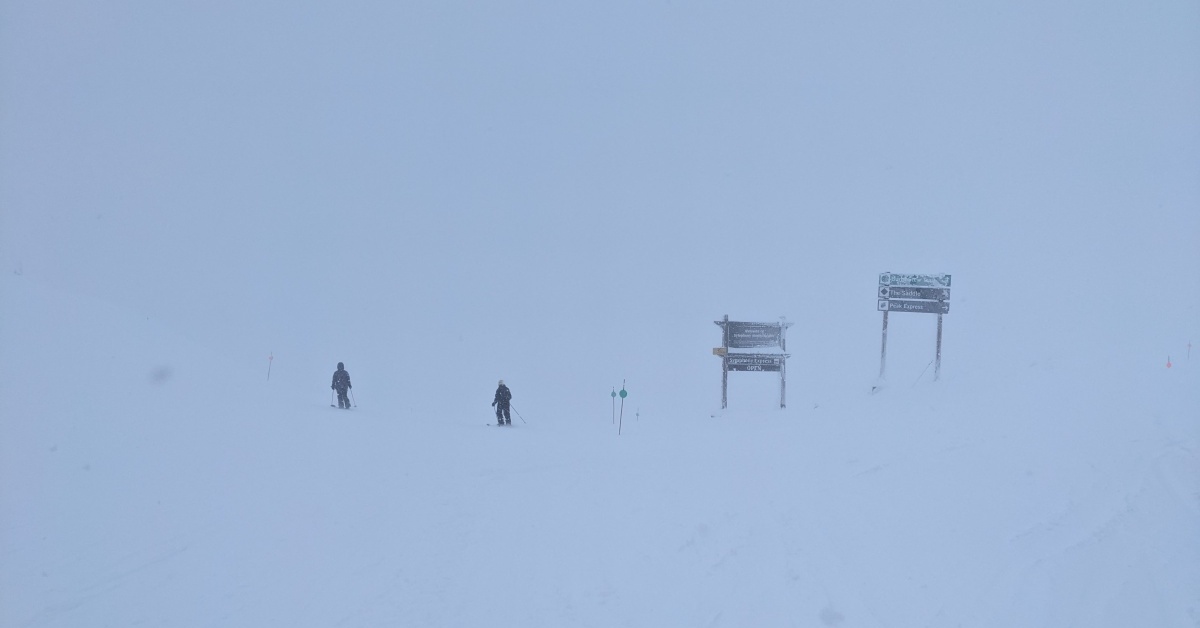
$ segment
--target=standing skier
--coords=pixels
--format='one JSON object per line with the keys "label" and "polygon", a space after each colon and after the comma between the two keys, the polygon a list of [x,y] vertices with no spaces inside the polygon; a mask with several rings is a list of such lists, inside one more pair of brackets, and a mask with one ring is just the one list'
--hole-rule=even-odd
{"label": "standing skier", "polygon": [[351,407],[350,401],[347,395],[347,391],[352,388],[349,372],[344,369],[344,364],[340,361],[337,365],[337,369],[333,375],[332,380],[331,388],[337,391],[338,403],[338,407],[347,409]]}
{"label": "standing skier", "polygon": [[512,393],[501,378],[498,385],[493,401],[491,405],[496,408],[497,425],[511,425],[510,402],[512,398]]}

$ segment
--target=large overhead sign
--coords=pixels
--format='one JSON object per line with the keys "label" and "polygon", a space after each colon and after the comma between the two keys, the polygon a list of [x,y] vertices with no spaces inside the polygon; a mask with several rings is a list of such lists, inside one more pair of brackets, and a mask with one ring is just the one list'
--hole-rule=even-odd
{"label": "large overhead sign", "polygon": [[892,312],[925,313],[937,315],[937,331],[934,378],[938,379],[940,375],[943,315],[948,314],[951,283],[951,274],[905,274],[885,272],[880,274],[877,292],[877,310],[883,313],[880,379],[884,379],[887,351],[888,315]]}
{"label": "large overhead sign", "polygon": [[[713,354],[722,358],[722,409],[726,408],[728,401],[728,372],[778,372],[780,376],[780,408],[786,407],[786,353],[785,331],[792,323],[782,321],[773,323],[730,321],[727,314],[722,320],[714,321],[722,330],[722,346],[713,349]],[[764,349],[775,348],[781,352],[737,352],[730,349]]]}

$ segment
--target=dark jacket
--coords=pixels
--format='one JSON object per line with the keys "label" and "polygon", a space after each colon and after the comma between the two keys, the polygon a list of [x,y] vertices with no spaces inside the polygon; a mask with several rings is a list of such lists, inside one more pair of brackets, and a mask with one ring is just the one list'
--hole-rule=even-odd
{"label": "dark jacket", "polygon": [[352,387],[348,371],[339,368],[333,375],[331,388],[338,389],[343,391]]}
{"label": "dark jacket", "polygon": [[497,389],[495,395],[492,405],[503,408],[508,407],[512,398],[512,394],[509,388],[505,385],[501,384]]}

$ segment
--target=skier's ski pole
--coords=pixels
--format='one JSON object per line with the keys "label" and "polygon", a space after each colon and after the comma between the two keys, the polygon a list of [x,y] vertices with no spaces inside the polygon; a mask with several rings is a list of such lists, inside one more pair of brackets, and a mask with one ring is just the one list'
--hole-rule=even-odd
{"label": "skier's ski pole", "polygon": [[521,418],[522,422],[527,424],[527,423],[516,409],[515,407],[510,404],[510,408],[515,412],[517,413],[519,418]]}
{"label": "skier's ski pole", "polygon": [[331,401],[330,406],[332,407],[336,407],[334,403],[334,392],[335,391],[331,390]]}
{"label": "skier's ski pole", "polygon": [[354,407],[357,407],[356,398],[355,400],[354,394],[352,388],[350,389],[350,393],[353,403],[354,401]]}

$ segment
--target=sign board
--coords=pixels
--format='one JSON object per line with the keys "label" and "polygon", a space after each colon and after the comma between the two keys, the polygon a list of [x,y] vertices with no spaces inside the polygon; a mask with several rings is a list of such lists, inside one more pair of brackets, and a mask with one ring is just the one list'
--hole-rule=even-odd
{"label": "sign board", "polygon": [[725,358],[728,370],[733,371],[766,372],[779,372],[783,367],[786,354],[728,354]]}
{"label": "sign board", "polygon": [[779,322],[756,322],[730,321],[728,314],[714,323],[722,328],[722,346],[713,349],[713,354],[722,357],[722,385],[721,404],[722,410],[728,406],[728,373],[732,371],[751,372],[778,372],[780,379],[780,408],[786,408],[786,358],[790,356],[785,353],[731,353],[729,349],[772,349],[787,350],[785,332],[792,324],[781,317]]}
{"label": "sign board", "polygon": [[881,273],[879,277],[879,285],[884,286],[934,287],[938,287],[951,288],[951,275],[925,275],[913,274]]}
{"label": "sign board", "polygon": [[878,289],[878,295],[880,299],[906,299],[937,300],[942,301],[949,300],[950,296],[950,288],[912,287],[881,286]]}
{"label": "sign board", "polygon": [[745,348],[782,347],[783,325],[778,323],[759,323],[730,321],[728,324],[729,348]]}
{"label": "sign board", "polygon": [[927,313],[946,314],[949,310],[949,303],[944,301],[921,301],[889,299],[880,299],[878,302],[878,311]]}
{"label": "sign board", "polygon": [[782,370],[780,365],[734,365],[730,364],[728,368],[729,371],[736,372],[779,372]]}
{"label": "sign board", "polygon": [[880,380],[884,377],[887,353],[888,319],[889,312],[905,312],[937,314],[937,337],[934,376],[935,382],[940,376],[943,316],[949,312],[949,304],[951,281],[951,274],[906,274],[886,272],[879,274],[877,310],[882,312],[882,330]]}

